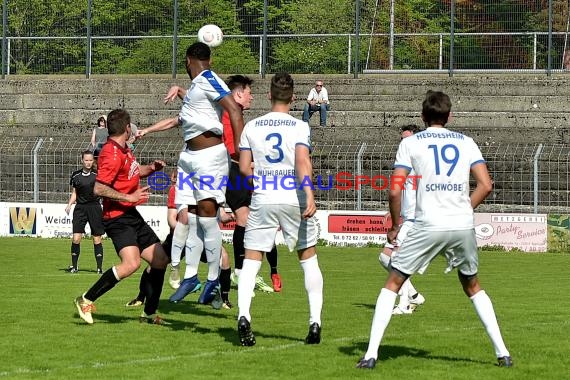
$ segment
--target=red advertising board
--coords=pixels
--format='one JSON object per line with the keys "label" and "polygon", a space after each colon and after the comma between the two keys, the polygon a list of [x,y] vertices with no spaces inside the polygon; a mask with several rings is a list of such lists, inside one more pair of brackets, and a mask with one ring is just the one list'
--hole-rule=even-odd
{"label": "red advertising board", "polygon": [[385,235],[391,227],[391,219],[389,214],[383,215],[369,215],[347,214],[330,214],[328,217],[328,233],[335,233],[366,234],[378,234]]}

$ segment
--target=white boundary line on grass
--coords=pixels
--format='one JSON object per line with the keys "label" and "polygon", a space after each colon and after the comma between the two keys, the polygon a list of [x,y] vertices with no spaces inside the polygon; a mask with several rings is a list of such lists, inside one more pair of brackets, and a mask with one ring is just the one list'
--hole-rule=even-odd
{"label": "white boundary line on grass", "polygon": [[[88,369],[93,368],[108,368],[120,366],[132,366],[137,364],[166,362],[175,361],[182,359],[195,359],[203,357],[211,357],[212,355],[233,353],[238,354],[254,354],[260,351],[264,351],[268,352],[285,350],[294,347],[304,345],[303,340],[295,343],[284,344],[267,347],[256,347],[253,349],[247,349],[240,347],[236,349],[217,351],[203,352],[191,355],[170,356],[163,356],[144,358],[118,362],[97,362],[87,365],[80,365],[58,368],[41,370],[37,369],[21,368],[11,371],[4,371],[0,372],[0,377],[7,377],[26,374],[52,374],[64,370]],[[480,325],[456,329],[458,328],[446,327],[423,331],[424,334],[438,334],[447,331],[455,330],[456,331],[467,331],[485,329]],[[326,342],[339,342],[368,339],[368,336],[353,336],[349,337],[342,337],[330,340]],[[532,323],[532,326],[561,324],[564,325],[570,323],[570,321],[560,321],[556,322]],[[417,335],[418,331],[410,331],[400,335]],[[524,327],[519,325],[518,327]]]}

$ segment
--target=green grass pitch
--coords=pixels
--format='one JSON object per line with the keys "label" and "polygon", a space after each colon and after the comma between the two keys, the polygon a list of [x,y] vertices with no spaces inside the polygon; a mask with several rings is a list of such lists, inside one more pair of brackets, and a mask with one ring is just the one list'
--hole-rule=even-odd
{"label": "green grass pitch", "polygon": [[[125,280],[96,302],[95,325],[87,325],[78,317],[72,301],[97,279],[91,241],[84,239],[79,263],[80,273],[73,276],[64,270],[69,263],[69,241],[58,239],[0,238],[0,379],[221,379],[355,379],[359,378],[470,379],[567,379],[570,360],[569,322],[570,318],[569,276],[570,254],[480,253],[480,277],[482,285],[493,301],[505,341],[514,359],[515,368],[497,368],[493,349],[469,301],[462,292],[455,273],[444,275],[444,259],[436,259],[425,275],[413,277],[413,282],[428,301],[413,314],[393,317],[380,348],[379,360],[374,370],[356,370],[354,365],[366,349],[374,306],[386,274],[378,262],[378,248],[346,248],[318,247],[319,259],[325,282],[322,341],[320,345],[306,346],[303,341],[308,329],[308,307],[301,270],[295,255],[280,246],[279,267],[283,281],[283,293],[265,294],[257,292],[252,305],[252,326],[257,338],[257,345],[249,348],[239,346],[236,330],[237,291],[233,288],[230,297],[235,306],[233,310],[217,310],[197,304],[197,294],[192,294],[182,304],[172,305],[166,300],[173,291],[165,284],[159,311],[172,326],[155,326],[138,323],[139,310],[126,309],[124,305],[138,293],[139,273]],[[108,268],[118,260],[110,242],[106,239],[104,267]],[[268,265],[264,261],[261,274],[269,281]],[[205,278],[205,269],[202,265],[200,277]]]}

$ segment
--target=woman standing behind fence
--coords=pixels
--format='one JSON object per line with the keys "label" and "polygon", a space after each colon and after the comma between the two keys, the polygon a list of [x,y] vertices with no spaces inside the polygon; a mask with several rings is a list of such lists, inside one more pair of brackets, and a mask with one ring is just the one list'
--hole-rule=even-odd
{"label": "woman standing behind fence", "polygon": [[97,160],[100,151],[103,145],[106,143],[108,136],[107,124],[106,117],[103,115],[98,118],[97,123],[97,127],[93,131],[91,139],[91,147],[92,147],[95,160]]}

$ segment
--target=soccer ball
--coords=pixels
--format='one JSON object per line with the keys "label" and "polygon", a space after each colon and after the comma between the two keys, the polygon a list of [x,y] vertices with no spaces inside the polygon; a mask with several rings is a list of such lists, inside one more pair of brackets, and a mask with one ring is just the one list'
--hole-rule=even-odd
{"label": "soccer ball", "polygon": [[223,39],[223,33],[221,29],[216,25],[212,24],[208,24],[200,28],[198,32],[198,40],[203,43],[204,43],[210,47],[217,47],[222,43]]}

